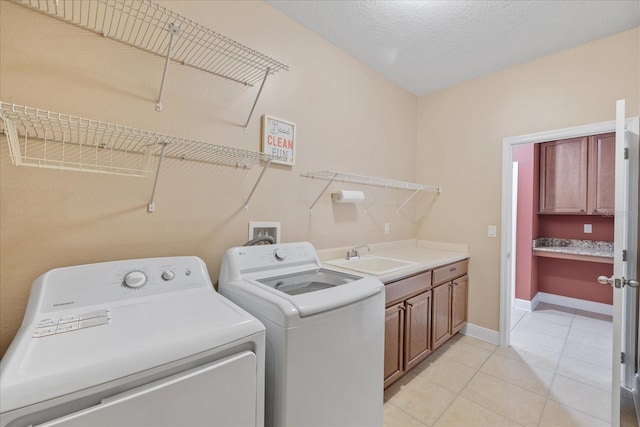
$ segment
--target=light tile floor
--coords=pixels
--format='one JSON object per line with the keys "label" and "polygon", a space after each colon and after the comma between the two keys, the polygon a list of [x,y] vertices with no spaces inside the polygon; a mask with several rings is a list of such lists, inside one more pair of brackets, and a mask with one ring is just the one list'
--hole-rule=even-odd
{"label": "light tile floor", "polygon": [[[548,304],[539,304],[534,312],[513,309],[511,347],[503,348],[481,340],[459,334],[385,391],[384,427],[505,426],[610,426],[610,395],[612,322],[611,317]],[[621,414],[622,426],[637,426],[632,402],[623,398]]]}

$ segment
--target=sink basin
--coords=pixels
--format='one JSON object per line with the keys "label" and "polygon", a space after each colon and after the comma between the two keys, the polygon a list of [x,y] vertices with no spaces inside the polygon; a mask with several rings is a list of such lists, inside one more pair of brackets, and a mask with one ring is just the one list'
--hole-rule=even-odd
{"label": "sink basin", "polygon": [[377,276],[392,273],[418,264],[419,263],[391,258],[376,256],[365,256],[359,259],[351,260],[341,259],[328,261],[324,263],[330,265],[342,268]]}

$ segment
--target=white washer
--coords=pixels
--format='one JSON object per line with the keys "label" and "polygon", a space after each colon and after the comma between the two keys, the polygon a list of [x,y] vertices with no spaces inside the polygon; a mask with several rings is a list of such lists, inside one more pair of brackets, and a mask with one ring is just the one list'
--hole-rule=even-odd
{"label": "white washer", "polygon": [[363,277],[323,269],[312,244],[298,243],[242,247],[229,249],[223,257],[218,291],[257,317],[266,327],[266,407],[265,426],[365,426],[369,427],[382,426],[384,334],[384,285],[374,277]]}
{"label": "white washer", "polygon": [[55,269],[39,277],[33,285],[22,325],[0,364],[0,426],[262,426],[264,421],[264,326],[255,318],[217,293],[212,286],[205,264],[197,257],[173,257],[119,261]]}

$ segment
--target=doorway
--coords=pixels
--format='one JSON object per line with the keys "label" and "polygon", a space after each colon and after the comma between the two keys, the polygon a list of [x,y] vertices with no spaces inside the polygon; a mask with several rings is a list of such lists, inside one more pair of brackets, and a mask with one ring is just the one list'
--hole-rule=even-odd
{"label": "doorway", "polygon": [[[616,130],[616,122],[608,122],[522,136],[504,139],[503,150],[502,210],[501,275],[500,344],[505,347],[510,344],[512,291],[511,287],[512,253],[513,225],[512,202],[513,198],[512,191],[512,176],[513,147],[523,144],[531,144],[612,132],[625,135],[624,127],[625,123],[623,115],[620,121],[622,125],[622,132],[619,123]],[[638,118],[631,120],[627,120],[627,129],[632,128],[635,133],[635,139],[637,140]],[[632,199],[632,205],[637,206],[638,193],[629,192],[619,199]],[[612,357],[612,365],[615,371],[617,360],[615,364]],[[630,305],[626,305],[628,315],[632,310],[628,310]],[[629,324],[634,323],[627,319],[625,322]],[[635,316],[635,307],[633,307],[633,315]],[[621,105],[624,109],[624,100]],[[618,205],[615,212],[619,210]]]}

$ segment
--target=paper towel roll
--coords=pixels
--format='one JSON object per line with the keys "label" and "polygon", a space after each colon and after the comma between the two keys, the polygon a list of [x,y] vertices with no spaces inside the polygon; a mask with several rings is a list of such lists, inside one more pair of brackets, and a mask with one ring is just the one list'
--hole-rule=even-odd
{"label": "paper towel roll", "polygon": [[336,203],[355,203],[359,202],[364,201],[365,197],[363,191],[357,191],[343,190],[338,192],[332,193],[332,200]]}

